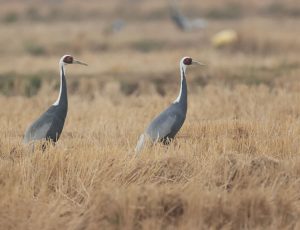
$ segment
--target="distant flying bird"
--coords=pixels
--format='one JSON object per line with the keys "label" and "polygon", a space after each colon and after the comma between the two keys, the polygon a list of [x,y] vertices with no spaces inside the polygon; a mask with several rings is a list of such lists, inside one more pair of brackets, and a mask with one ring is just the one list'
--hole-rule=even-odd
{"label": "distant flying bird", "polygon": [[202,29],[206,27],[207,25],[207,24],[206,20],[200,18],[196,19],[189,19],[182,14],[176,1],[175,0],[169,1],[171,18],[175,24],[178,28],[184,31],[189,31],[195,29]]}
{"label": "distant flying bird", "polygon": [[60,74],[60,89],[58,98],[54,104],[48,108],[48,110],[42,114],[39,118],[28,127],[25,133],[24,139],[24,143],[30,143],[34,141],[41,140],[48,140],[54,143],[58,140],[62,132],[65,120],[67,114],[68,106],[67,89],[65,73],[65,66],[69,64],[75,64],[88,65],[86,64],[74,59],[71,55],[65,55],[59,60]]}
{"label": "distant flying bird", "polygon": [[115,20],[110,24],[109,24],[104,28],[103,32],[108,35],[115,34],[119,33],[120,32],[126,27],[126,21],[123,19],[120,18]]}
{"label": "distant flying bird", "polygon": [[153,143],[157,142],[161,142],[167,144],[173,139],[182,126],[185,120],[187,111],[187,92],[186,73],[186,69],[188,65],[197,64],[204,65],[204,64],[194,60],[190,57],[185,57],[181,59],[180,64],[181,81],[179,94],[175,101],[167,108],[157,116],[152,121],[144,133],[140,137],[137,144],[135,150],[137,154],[140,151],[148,140],[149,140]]}
{"label": "distant flying bird", "polygon": [[119,32],[124,28],[126,24],[124,20],[122,19],[117,19],[113,21],[111,27],[112,25],[112,31],[115,33]]}

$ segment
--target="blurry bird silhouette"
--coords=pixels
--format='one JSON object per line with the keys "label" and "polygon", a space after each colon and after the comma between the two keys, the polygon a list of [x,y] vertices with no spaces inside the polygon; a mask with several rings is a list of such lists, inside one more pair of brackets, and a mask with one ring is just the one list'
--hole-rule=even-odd
{"label": "blurry bird silhouette", "polygon": [[126,21],[124,19],[118,18],[120,19],[116,19],[106,26],[103,31],[106,35],[110,35],[119,33],[120,32],[126,27]]}
{"label": "blurry bird silhouette", "polygon": [[207,24],[206,20],[202,19],[189,19],[183,15],[179,8],[178,4],[176,0],[169,0],[170,14],[172,20],[177,27],[181,30],[186,31],[190,31],[196,29],[202,29],[206,27],[207,25]]}

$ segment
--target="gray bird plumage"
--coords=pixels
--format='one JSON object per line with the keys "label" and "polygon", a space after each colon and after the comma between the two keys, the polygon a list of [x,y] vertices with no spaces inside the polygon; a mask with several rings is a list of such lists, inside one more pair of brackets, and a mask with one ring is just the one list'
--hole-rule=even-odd
{"label": "gray bird plumage", "polygon": [[169,1],[170,11],[170,15],[172,20],[179,29],[185,31],[189,31],[195,29],[201,29],[205,28],[207,24],[206,20],[202,19],[203,18],[194,19],[190,19],[184,16],[180,10],[178,5],[176,1],[175,0],[171,0]]}
{"label": "gray bird plumage", "polygon": [[63,129],[64,124],[67,113],[67,97],[66,99],[66,105],[61,105],[55,106],[53,105],[44,113],[26,130],[24,138],[24,143],[28,143],[35,140],[50,140],[54,142],[58,140]]}
{"label": "gray bird plumage", "polygon": [[60,68],[60,90],[58,98],[56,102],[34,122],[28,127],[25,133],[24,138],[24,143],[29,143],[40,140],[42,141],[46,140],[50,141],[54,143],[58,140],[62,132],[68,109],[68,105],[67,88],[65,73],[65,65],[70,64],[79,64],[86,65],[86,64],[74,59],[71,55],[64,55],[60,60],[59,64]]}
{"label": "gray bird plumage", "polygon": [[180,90],[179,94],[176,100],[167,108],[161,113],[152,120],[150,124],[145,131],[140,137],[136,146],[135,151],[138,152],[143,148],[145,144],[148,140],[153,143],[158,142],[162,142],[167,145],[171,139],[172,140],[178,132],[182,126],[185,120],[187,111],[187,94],[186,71],[186,67],[194,63],[203,64],[193,60],[189,57],[183,57],[180,62],[180,69],[181,77]]}

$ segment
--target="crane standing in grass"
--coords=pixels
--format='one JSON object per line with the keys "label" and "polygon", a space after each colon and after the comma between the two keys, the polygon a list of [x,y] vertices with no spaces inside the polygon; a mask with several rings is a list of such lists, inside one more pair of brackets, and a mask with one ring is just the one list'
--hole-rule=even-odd
{"label": "crane standing in grass", "polygon": [[58,98],[54,104],[48,108],[48,110],[42,114],[39,118],[28,127],[25,133],[24,139],[24,143],[28,143],[39,140],[48,140],[54,143],[58,140],[63,129],[64,124],[67,113],[68,107],[67,89],[65,71],[65,66],[69,64],[75,64],[88,65],[86,64],[74,59],[71,55],[65,55],[59,60],[60,74],[60,89]]}
{"label": "crane standing in grass", "polygon": [[181,59],[180,64],[181,81],[179,94],[175,101],[152,121],[146,130],[140,137],[137,144],[135,150],[137,154],[144,146],[146,141],[149,140],[154,143],[159,141],[165,143],[163,144],[168,144],[170,140],[172,140],[175,136],[182,126],[185,120],[187,111],[187,92],[186,73],[186,69],[188,65],[196,64],[205,65],[197,61],[195,61],[190,57],[185,57]]}

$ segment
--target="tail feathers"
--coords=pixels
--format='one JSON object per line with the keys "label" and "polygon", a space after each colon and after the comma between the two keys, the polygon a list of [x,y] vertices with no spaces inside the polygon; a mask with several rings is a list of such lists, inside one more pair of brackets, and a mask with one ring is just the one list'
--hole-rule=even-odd
{"label": "tail feathers", "polygon": [[143,148],[145,143],[145,134],[142,134],[139,139],[135,148],[135,153],[139,153]]}

